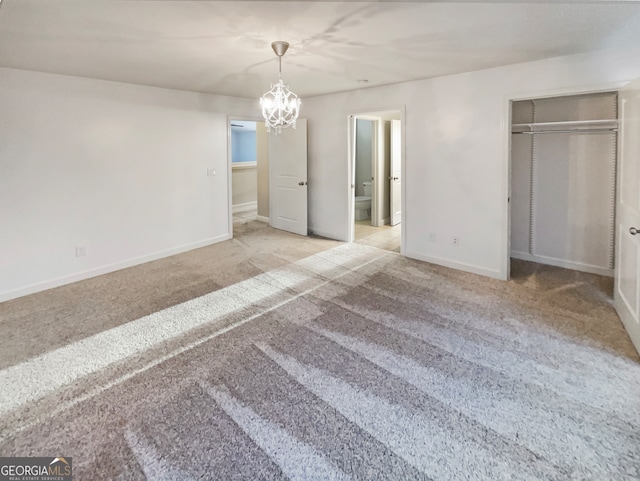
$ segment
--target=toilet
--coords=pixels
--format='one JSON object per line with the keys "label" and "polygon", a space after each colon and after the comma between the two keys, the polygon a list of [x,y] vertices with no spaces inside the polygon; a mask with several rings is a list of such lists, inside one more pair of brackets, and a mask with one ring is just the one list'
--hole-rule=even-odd
{"label": "toilet", "polygon": [[371,212],[371,193],[372,187],[370,181],[363,182],[364,190],[364,196],[355,196],[355,220],[365,220],[370,218]]}

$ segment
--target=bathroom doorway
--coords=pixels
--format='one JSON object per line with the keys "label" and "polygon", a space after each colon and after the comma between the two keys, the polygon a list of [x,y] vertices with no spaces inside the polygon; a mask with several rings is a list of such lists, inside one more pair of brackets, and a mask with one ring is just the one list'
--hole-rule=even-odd
{"label": "bathroom doorway", "polygon": [[351,240],[357,242],[397,252],[402,251],[402,168],[402,158],[404,150],[402,144],[402,113],[400,109],[360,113],[350,117],[350,148],[351,186],[352,198],[350,204]]}
{"label": "bathroom doorway", "polygon": [[374,225],[372,217],[372,206],[371,202],[372,194],[372,188],[375,147],[377,137],[378,121],[367,118],[356,118],[355,123],[355,217],[356,223],[360,222],[363,225]]}

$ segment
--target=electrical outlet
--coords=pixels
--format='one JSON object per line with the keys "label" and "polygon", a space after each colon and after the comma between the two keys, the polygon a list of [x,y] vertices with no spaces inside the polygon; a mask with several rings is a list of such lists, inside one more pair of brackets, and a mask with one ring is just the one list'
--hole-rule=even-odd
{"label": "electrical outlet", "polygon": [[428,234],[428,241],[431,242],[435,242],[437,241],[437,237],[435,232],[432,232]]}
{"label": "electrical outlet", "polygon": [[452,245],[457,246],[459,245],[460,241],[459,237],[455,236],[451,238],[451,241]]}
{"label": "electrical outlet", "polygon": [[76,246],[76,257],[82,257],[87,255],[87,251],[86,246]]}

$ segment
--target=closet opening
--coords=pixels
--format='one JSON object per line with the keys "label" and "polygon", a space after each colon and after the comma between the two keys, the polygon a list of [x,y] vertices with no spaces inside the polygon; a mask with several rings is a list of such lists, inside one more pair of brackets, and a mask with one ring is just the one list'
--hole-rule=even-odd
{"label": "closet opening", "polygon": [[511,168],[510,191],[510,278],[526,277],[549,266],[565,268],[577,273],[597,274],[607,293],[612,296],[614,267],[618,109],[618,92],[601,92],[597,93],[512,101],[511,114],[510,163]]}

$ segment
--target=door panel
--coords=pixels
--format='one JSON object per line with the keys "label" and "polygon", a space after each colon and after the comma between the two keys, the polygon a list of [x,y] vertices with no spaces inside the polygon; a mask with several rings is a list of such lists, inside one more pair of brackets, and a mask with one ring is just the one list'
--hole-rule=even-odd
{"label": "door panel", "polygon": [[640,79],[632,82],[619,92],[620,106],[619,145],[618,198],[616,216],[618,247],[616,255],[616,271],[614,291],[614,305],[637,350],[640,351],[640,234],[633,235],[635,229],[640,229]]}
{"label": "door panel", "polygon": [[618,282],[618,292],[621,299],[624,303],[627,310],[631,313],[632,317],[638,318],[638,298],[639,298],[637,273],[640,267],[639,262],[640,258],[637,245],[629,235],[621,228],[619,232],[619,250],[621,254],[619,257]]}
{"label": "door panel", "polygon": [[270,226],[301,235],[308,235],[307,216],[307,125],[306,119],[298,119],[296,129],[290,128],[283,129],[281,133],[276,135],[273,131],[269,134],[269,159],[270,187],[269,191],[270,207]]}
{"label": "door panel", "polygon": [[391,120],[391,139],[390,180],[391,218],[390,225],[396,225],[401,222],[401,138],[401,124],[400,120]]}

